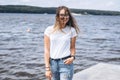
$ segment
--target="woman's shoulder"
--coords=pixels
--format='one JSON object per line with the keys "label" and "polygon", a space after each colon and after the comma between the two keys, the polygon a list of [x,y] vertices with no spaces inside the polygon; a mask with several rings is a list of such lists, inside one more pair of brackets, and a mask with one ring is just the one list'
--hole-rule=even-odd
{"label": "woman's shoulder", "polygon": [[70,27],[71,31],[75,31],[75,28],[74,27]]}

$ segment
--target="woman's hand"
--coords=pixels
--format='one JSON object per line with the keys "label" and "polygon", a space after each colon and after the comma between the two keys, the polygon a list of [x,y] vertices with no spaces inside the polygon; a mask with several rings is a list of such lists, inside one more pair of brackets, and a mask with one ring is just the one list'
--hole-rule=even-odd
{"label": "woman's hand", "polygon": [[47,80],[51,80],[52,74],[53,73],[49,70],[50,71],[46,71],[45,74],[45,76],[49,79]]}
{"label": "woman's hand", "polygon": [[68,58],[63,62],[66,64],[71,64],[74,60],[74,58],[72,57]]}

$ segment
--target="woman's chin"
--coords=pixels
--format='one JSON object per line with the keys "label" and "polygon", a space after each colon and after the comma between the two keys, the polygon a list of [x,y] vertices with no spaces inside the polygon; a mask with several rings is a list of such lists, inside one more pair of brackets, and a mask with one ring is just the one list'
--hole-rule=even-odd
{"label": "woman's chin", "polygon": [[67,22],[62,22],[63,25],[67,24],[65,23]]}

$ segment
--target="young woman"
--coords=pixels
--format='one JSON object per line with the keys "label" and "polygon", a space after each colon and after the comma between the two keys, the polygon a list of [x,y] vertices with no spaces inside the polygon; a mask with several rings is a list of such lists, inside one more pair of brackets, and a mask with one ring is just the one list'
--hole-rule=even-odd
{"label": "young woman", "polygon": [[75,58],[75,47],[76,37],[79,31],[79,29],[78,28],[75,20],[71,14],[69,9],[65,6],[61,6],[57,8],[56,15],[56,20],[54,25],[52,26],[47,27],[44,33],[44,50],[45,66],[46,71],[45,74],[48,79],[49,77],[49,80],[72,80],[73,74],[73,62]]}

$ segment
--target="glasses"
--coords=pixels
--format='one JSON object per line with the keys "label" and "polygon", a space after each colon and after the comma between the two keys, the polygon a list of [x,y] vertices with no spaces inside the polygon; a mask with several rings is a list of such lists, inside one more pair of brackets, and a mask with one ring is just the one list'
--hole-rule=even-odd
{"label": "glasses", "polygon": [[64,17],[68,17],[70,15],[68,14],[59,14],[59,16]]}

